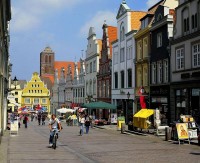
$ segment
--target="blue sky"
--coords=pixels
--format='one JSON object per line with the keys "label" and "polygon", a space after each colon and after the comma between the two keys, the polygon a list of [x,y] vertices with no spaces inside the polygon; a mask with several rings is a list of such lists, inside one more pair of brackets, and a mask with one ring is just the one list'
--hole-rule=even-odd
{"label": "blue sky", "polygon": [[[46,46],[50,46],[55,53],[55,61],[73,61],[77,61],[81,56],[81,50],[86,50],[87,44],[87,37],[90,25],[94,27],[97,34],[97,38],[102,38],[102,26],[105,19],[107,24],[116,26],[116,17],[120,4],[123,0],[12,0],[12,18],[10,24],[10,38],[11,36],[10,49],[11,62],[13,65],[12,77],[17,76],[18,79],[30,80],[31,76],[34,71],[39,72],[39,64],[40,52],[43,51]],[[129,7],[133,10],[146,10],[159,0],[126,0]]]}

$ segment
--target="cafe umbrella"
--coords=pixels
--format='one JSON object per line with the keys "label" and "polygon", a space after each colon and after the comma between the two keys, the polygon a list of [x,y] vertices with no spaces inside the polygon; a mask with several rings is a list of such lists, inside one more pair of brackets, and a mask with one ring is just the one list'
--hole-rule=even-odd
{"label": "cafe umbrella", "polygon": [[116,108],[116,106],[112,104],[101,101],[97,101],[99,102],[95,102],[87,103],[83,104],[83,107],[94,109],[108,109],[115,110]]}

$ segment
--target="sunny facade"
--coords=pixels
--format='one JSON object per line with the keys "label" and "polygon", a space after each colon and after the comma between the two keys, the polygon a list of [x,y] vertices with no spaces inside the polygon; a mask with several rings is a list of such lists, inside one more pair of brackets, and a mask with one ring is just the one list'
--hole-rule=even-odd
{"label": "sunny facade", "polygon": [[[149,99],[150,89],[150,57],[151,47],[150,40],[151,42],[150,34],[150,30],[152,23],[154,19],[154,15],[156,10],[158,6],[163,4],[165,2],[163,1],[159,1],[159,2],[150,8],[148,9],[147,13],[144,17],[140,19],[141,23],[141,25],[140,29],[134,36],[135,40],[135,44],[136,48],[135,47],[136,52],[135,63],[136,76],[135,80],[136,86],[135,90],[135,94],[137,97],[135,101],[135,105],[136,111],[139,111],[141,108],[139,99],[140,93],[139,95],[139,90],[143,87],[145,91],[146,99],[147,103]],[[149,103],[148,102],[147,107],[149,107]]]}
{"label": "sunny facade", "polygon": [[86,102],[90,102],[92,100],[96,100],[97,98],[97,72],[99,72],[99,61],[101,50],[102,41],[96,38],[96,35],[94,27],[90,27],[87,40],[88,40],[86,53],[85,64],[86,68],[85,83],[85,92]]}
{"label": "sunny facade", "polygon": [[34,108],[39,105],[40,105],[44,108],[46,108],[46,111],[49,112],[50,112],[50,91],[48,90],[46,85],[41,80],[38,73],[36,72],[34,72],[30,81],[28,81],[26,85],[25,85],[23,90],[22,91],[21,102],[21,106],[26,106],[28,108]]}
{"label": "sunny facade", "polygon": [[135,66],[134,62],[135,54],[135,43],[134,34],[139,30],[140,24],[140,20],[146,13],[147,12],[137,11],[132,11],[126,3],[124,0],[121,4],[117,14],[117,33],[118,39],[112,42],[112,92],[111,90],[112,97],[112,103],[116,105],[117,109],[118,115],[124,115],[127,123],[128,121],[132,121],[132,116],[135,111],[134,107],[133,102],[135,99],[134,88],[135,90]]}
{"label": "sunny facade", "polygon": [[179,0],[179,4],[175,11],[176,11],[176,21],[174,29],[174,34],[173,38],[171,42],[171,84],[170,91],[171,121],[179,119],[180,115],[183,114],[187,115],[189,114],[193,116],[198,124],[200,123],[199,114],[200,116],[200,0]]}

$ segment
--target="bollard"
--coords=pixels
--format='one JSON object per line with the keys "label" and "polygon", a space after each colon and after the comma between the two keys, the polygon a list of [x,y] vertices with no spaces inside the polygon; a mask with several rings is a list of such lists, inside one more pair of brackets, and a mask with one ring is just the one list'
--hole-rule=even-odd
{"label": "bollard", "polygon": [[122,135],[125,131],[125,123],[121,123],[121,133]]}

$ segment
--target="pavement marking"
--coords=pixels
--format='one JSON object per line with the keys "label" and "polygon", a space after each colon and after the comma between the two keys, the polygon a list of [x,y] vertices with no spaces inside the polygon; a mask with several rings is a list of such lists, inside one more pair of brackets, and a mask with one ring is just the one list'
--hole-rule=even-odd
{"label": "pavement marking", "polygon": [[[66,146],[63,145],[65,144],[63,144],[59,141],[57,141],[57,144],[61,147],[67,150],[71,153],[75,155],[81,159],[84,163],[96,163],[98,162],[91,159],[89,159],[89,158],[85,156],[80,153],[79,153],[76,151]],[[31,124],[32,126],[33,128],[34,126],[35,131],[44,137],[48,137],[47,138],[49,137],[49,135],[47,136],[47,134],[42,130],[35,129],[37,128],[35,126]]]}

